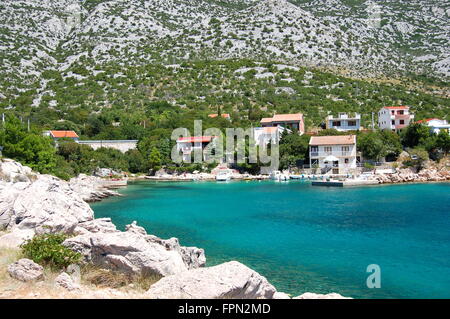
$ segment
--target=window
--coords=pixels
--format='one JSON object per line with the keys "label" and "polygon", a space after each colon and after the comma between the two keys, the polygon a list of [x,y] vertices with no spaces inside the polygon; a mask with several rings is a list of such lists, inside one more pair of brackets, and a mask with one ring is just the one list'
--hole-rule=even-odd
{"label": "window", "polygon": [[391,121],[392,125],[395,125],[395,120],[393,120]]}
{"label": "window", "polygon": [[332,125],[335,127],[340,127],[341,126],[341,122],[339,121],[333,121]]}
{"label": "window", "polygon": [[404,120],[400,120],[400,124],[402,125],[406,123],[405,122]]}
{"label": "window", "polygon": [[356,126],[356,124],[357,126],[356,121],[348,121],[348,126]]}
{"label": "window", "polygon": [[349,159],[347,158],[345,158],[345,164],[348,164],[349,163]]}
{"label": "window", "polygon": [[324,148],[325,153],[331,154],[332,152],[332,147],[328,146]]}
{"label": "window", "polygon": [[398,113],[399,115],[403,115],[404,113],[404,111],[403,110],[399,110]]}
{"label": "window", "polygon": [[344,152],[348,152],[349,150],[349,146],[342,146],[342,151]]}
{"label": "window", "polygon": [[318,153],[319,149],[318,151],[318,146],[311,146],[311,153]]}
{"label": "window", "polygon": [[395,115],[395,111],[391,111],[391,114],[394,115]]}

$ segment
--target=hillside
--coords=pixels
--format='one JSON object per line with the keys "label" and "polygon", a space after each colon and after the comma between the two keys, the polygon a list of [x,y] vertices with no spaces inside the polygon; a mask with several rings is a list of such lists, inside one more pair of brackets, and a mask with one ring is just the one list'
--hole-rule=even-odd
{"label": "hillside", "polygon": [[[4,0],[0,5],[0,108],[32,119],[35,123],[53,125],[52,121],[64,119],[82,124],[92,112],[113,110],[145,111],[145,103],[154,100],[168,100],[174,105],[200,112],[221,105],[228,111],[242,112],[239,117],[255,120],[264,112],[303,111],[309,116],[310,125],[318,125],[328,111],[359,111],[368,116],[384,104],[410,104],[420,117],[431,116],[448,117],[448,99],[438,97],[448,95],[448,24],[449,6],[444,0],[410,1],[407,5],[397,1],[384,1],[380,11],[380,20],[366,8],[371,4],[362,1],[336,0],[319,1],[251,0],[217,1],[195,0],[51,0]],[[356,80],[374,78],[399,78],[404,80],[386,84]],[[322,71],[330,70],[335,74],[350,76],[346,78]],[[427,83],[413,82],[411,78]]]}

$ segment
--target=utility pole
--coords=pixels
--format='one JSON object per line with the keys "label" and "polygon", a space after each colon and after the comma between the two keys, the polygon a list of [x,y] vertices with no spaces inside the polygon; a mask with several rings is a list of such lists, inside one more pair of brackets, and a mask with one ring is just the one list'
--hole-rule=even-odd
{"label": "utility pole", "polygon": [[374,131],[375,130],[374,117],[374,112],[372,112],[372,130]]}
{"label": "utility pole", "polygon": [[30,119],[28,118],[27,124],[28,132],[30,132]]}
{"label": "utility pole", "polygon": [[3,126],[5,123],[5,115],[6,114],[2,113],[2,120]]}

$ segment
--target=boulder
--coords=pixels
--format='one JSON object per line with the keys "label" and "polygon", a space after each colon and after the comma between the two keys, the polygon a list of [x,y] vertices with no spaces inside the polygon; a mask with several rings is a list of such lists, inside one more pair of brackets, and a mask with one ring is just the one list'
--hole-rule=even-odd
{"label": "boulder", "polygon": [[18,182],[20,183],[12,183],[14,184],[4,182],[0,182],[0,230],[3,230],[9,227],[13,218],[14,214],[13,206],[16,199],[20,192],[29,187],[30,183]]}
{"label": "boulder", "polygon": [[291,299],[353,299],[348,297],[343,297],[342,295],[335,293],[323,294],[309,293],[305,293],[301,295],[293,298]]}
{"label": "boulder", "polygon": [[63,271],[55,280],[55,285],[60,288],[62,288],[68,291],[76,291],[81,289],[79,284],[75,283],[71,276],[64,272]]}
{"label": "boulder", "polygon": [[255,299],[259,298],[272,299],[276,291],[274,287],[261,275],[242,264],[236,261],[232,261],[217,266],[195,269],[183,272],[163,278],[151,286],[147,293],[148,298],[163,299],[221,299],[226,298]]}
{"label": "boulder", "polygon": [[10,222],[9,229],[33,229],[38,233],[58,232],[67,233],[73,233],[76,226],[81,223],[93,220],[93,212],[89,205],[80,198],[80,196],[70,188],[68,183],[52,176],[46,175],[41,175],[38,179],[19,193],[12,206],[12,218]]}
{"label": "boulder", "polygon": [[21,244],[28,240],[32,239],[36,232],[32,229],[15,229],[15,230],[9,233],[3,234],[5,235],[0,236],[0,248],[7,248],[14,249],[20,247]]}
{"label": "boulder", "polygon": [[23,165],[13,160],[9,159],[0,159],[0,180],[7,182],[13,182],[11,183],[20,182],[30,182],[35,179],[37,175],[33,173],[31,168]]}
{"label": "boulder", "polygon": [[164,276],[175,274],[197,267],[203,266],[206,260],[203,250],[193,247],[183,247],[178,244],[178,240],[171,246],[161,244],[164,241],[154,236],[150,236],[146,234],[145,230],[134,223],[127,226],[127,232],[112,232],[106,233],[102,232],[92,233],[91,232],[68,239],[62,244],[82,254],[86,262],[90,262],[103,267],[124,272],[138,274],[154,274]]}
{"label": "boulder", "polygon": [[80,235],[89,233],[100,233],[98,232],[105,233],[118,232],[116,226],[112,223],[111,218],[98,218],[100,219],[96,219],[78,224],[74,231],[75,234],[79,234]]}
{"label": "boulder", "polygon": [[204,250],[200,248],[194,247],[188,247],[180,246],[178,238],[171,238],[167,240],[164,240],[152,235],[147,235],[147,240],[158,244],[163,246],[168,250],[177,251],[182,257],[184,262],[189,269],[193,269],[197,268],[202,267],[206,264],[206,259]]}
{"label": "boulder", "polygon": [[10,276],[18,280],[25,282],[42,280],[44,278],[43,271],[43,267],[37,264],[31,260],[23,258],[8,266],[8,272]]}

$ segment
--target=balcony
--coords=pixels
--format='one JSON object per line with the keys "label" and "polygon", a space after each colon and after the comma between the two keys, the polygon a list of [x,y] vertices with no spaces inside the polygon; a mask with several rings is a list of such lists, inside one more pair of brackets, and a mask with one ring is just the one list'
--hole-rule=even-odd
{"label": "balcony", "polygon": [[348,156],[346,157],[353,156],[357,156],[351,151],[335,151],[333,152],[310,152],[310,157],[325,157],[330,156],[343,157]]}
{"label": "balcony", "polygon": [[411,116],[410,114],[406,114],[400,115],[402,114],[395,114],[397,115],[392,115],[391,118],[392,120],[396,119],[399,120],[401,119],[408,120],[412,117]]}

